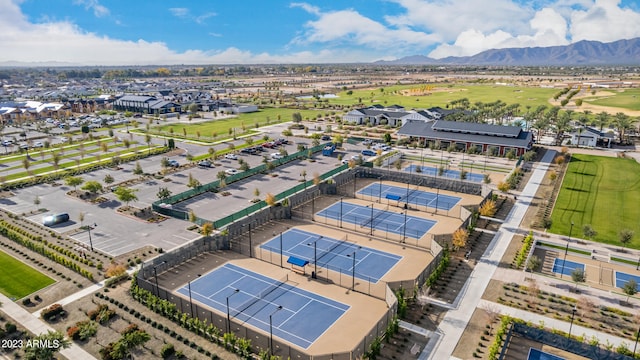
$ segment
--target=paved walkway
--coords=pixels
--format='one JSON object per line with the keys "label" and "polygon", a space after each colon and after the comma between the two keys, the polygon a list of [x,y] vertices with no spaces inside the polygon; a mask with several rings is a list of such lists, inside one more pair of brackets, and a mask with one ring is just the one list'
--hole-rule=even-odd
{"label": "paved walkway", "polygon": [[[39,318],[21,307],[3,294],[0,294],[0,301],[2,304],[2,311],[12,318],[23,327],[32,333],[38,335],[55,330]],[[69,359],[97,359],[72,341],[70,348],[64,349],[59,353]]]}
{"label": "paved walkway", "polygon": [[456,301],[457,307],[447,312],[439,327],[439,331],[443,335],[439,338],[435,338],[427,344],[420,357],[422,359],[450,359],[453,352],[467,325],[474,311],[480,303],[481,297],[514,235],[518,232],[518,228],[544,177],[550,164],[554,157],[556,151],[547,151],[541,162],[534,167],[531,177],[511,211],[498,231],[467,281],[465,288]]}

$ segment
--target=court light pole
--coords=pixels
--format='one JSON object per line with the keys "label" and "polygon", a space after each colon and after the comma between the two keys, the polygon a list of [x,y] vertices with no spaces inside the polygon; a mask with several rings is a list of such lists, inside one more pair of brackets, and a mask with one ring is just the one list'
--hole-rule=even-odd
{"label": "court light pole", "polygon": [[574,305],[573,309],[572,307],[572,313],[570,325],[569,332],[569,339],[571,339],[572,323],[573,325],[574,318],[577,311],[577,306]]}
{"label": "court light pole", "polygon": [[157,267],[166,263],[166,261],[163,261],[163,262],[157,265],[153,266],[154,275],[156,288],[156,296],[159,297],[159,287],[157,273]]}
{"label": "court light pole", "polygon": [[230,325],[230,321],[229,298],[238,293],[239,293],[240,290],[238,289],[234,289],[234,292],[230,295],[226,297],[226,301],[227,319],[227,333],[229,333],[231,332]]}
{"label": "court light pole", "polygon": [[407,214],[408,210],[405,209],[404,214],[404,220],[403,233],[403,237],[402,242],[404,243],[406,239],[406,235],[407,219]]}
{"label": "court light pole", "polygon": [[373,229],[374,225],[373,223],[374,211],[374,207],[372,202],[371,207],[371,215],[370,230],[370,234],[373,235]]}
{"label": "court light pole", "polygon": [[[93,253],[94,249],[92,243],[91,231],[92,229],[91,225],[89,225],[87,226],[89,239],[90,244],[90,248]],[[95,223],[92,225],[95,227],[97,227],[97,224]]]}
{"label": "court light pole", "polygon": [[566,246],[565,251],[562,267],[561,272],[561,278],[563,277],[566,260],[566,259],[568,252],[569,243],[571,238],[572,230],[574,223],[575,222],[571,221],[570,231]]}
{"label": "court light pole", "polygon": [[283,309],[283,308],[280,304],[269,316],[269,329],[270,333],[269,348],[269,352],[270,356],[273,356],[273,339],[272,322],[272,318],[275,313]]}
{"label": "court light pole", "polygon": [[635,359],[636,350],[637,348],[638,342],[640,338],[640,328],[639,328],[636,335],[636,339],[633,352],[633,358]]}
{"label": "court light pole", "polygon": [[[352,257],[352,291],[356,290],[355,289],[355,276],[356,260],[356,256],[357,248],[352,254],[348,254],[345,256],[350,257]],[[362,247],[357,247],[360,248]]]}
{"label": "court light pole", "polygon": [[639,270],[640,266],[640,256],[637,263],[636,271],[637,270]]}
{"label": "court light pole", "polygon": [[[314,241],[313,240],[314,252],[314,271],[312,275],[312,278],[317,278],[317,242],[318,240]],[[310,246],[312,244],[310,243],[306,244]]]}
{"label": "court light pole", "polygon": [[339,227],[342,228],[343,224],[342,225],[343,211],[343,198],[341,198],[340,201],[340,210],[339,223]]}
{"label": "court light pole", "polygon": [[[188,283],[189,298],[190,306],[191,315],[192,319],[194,317],[193,310],[192,294],[191,291],[191,279]],[[196,277],[200,277],[201,275],[202,274],[197,274]]]}

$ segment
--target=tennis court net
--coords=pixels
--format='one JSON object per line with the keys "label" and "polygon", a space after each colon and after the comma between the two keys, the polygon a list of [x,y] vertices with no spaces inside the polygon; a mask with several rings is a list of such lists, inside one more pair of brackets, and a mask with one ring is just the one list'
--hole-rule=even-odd
{"label": "tennis court net", "polygon": [[234,309],[236,311],[232,317],[236,317],[258,302],[266,297],[277,289],[284,285],[288,280],[288,275],[287,275],[268,285],[268,287],[263,290],[255,296],[250,294],[250,299],[242,304],[238,307]]}
{"label": "tennis court net", "polygon": [[328,248],[327,250],[323,251],[321,255],[317,256],[316,257],[316,264],[321,264],[320,260],[326,256],[327,255],[333,252],[334,250],[347,241],[347,236],[345,233],[345,237],[337,241]]}
{"label": "tennis court net", "polygon": [[382,216],[388,213],[389,205],[387,204],[385,208],[381,210],[376,209],[373,216],[367,220],[360,224],[362,229],[363,228],[371,224],[377,219]]}

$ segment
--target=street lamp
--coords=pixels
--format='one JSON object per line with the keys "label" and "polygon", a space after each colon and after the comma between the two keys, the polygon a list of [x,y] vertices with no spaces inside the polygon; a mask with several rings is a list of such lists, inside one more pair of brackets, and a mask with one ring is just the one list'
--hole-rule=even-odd
{"label": "street lamp", "polygon": [[240,290],[238,289],[234,289],[234,292],[230,295],[226,297],[227,318],[227,333],[229,333],[231,332],[230,327],[230,319],[229,302],[229,298],[238,293],[239,293]]}
{"label": "street lamp", "polygon": [[[350,257],[352,257],[352,262],[353,260],[352,267],[352,291],[356,290],[355,289],[355,277],[356,259],[356,254],[357,250],[355,250],[352,254],[348,254],[345,256]],[[362,247],[358,247],[359,250]]]}
{"label": "street lamp", "polygon": [[572,313],[570,325],[569,332],[569,339],[571,339],[571,334],[572,326],[574,319],[575,314],[577,311],[577,306],[573,305],[575,306],[572,309]]}
{"label": "street lamp", "polygon": [[564,258],[562,266],[561,274],[561,278],[563,277],[566,260],[570,239],[571,239],[572,229],[574,225],[574,223],[575,222],[571,221],[570,231],[565,250]]}
{"label": "street lamp", "polygon": [[272,318],[275,313],[283,309],[283,308],[280,304],[269,316],[269,328],[270,334],[269,347],[269,351],[271,357],[273,354],[273,339],[272,322]]}
{"label": "street lamp", "polygon": [[153,266],[154,275],[155,279],[156,291],[156,296],[159,297],[159,289],[157,273],[157,267],[162,266],[160,265],[166,264],[166,261],[163,261],[163,262],[157,265]]}
{"label": "street lamp", "polygon": [[[191,290],[191,279],[188,283],[189,299],[190,305],[191,315],[192,319],[194,315],[193,312],[193,306]],[[202,274],[197,274],[197,277],[200,277],[201,275]]]}
{"label": "street lamp", "polygon": [[[89,240],[90,244],[90,248],[92,252],[94,251],[92,243],[91,233],[91,229],[92,229],[91,225],[89,225],[87,226],[88,230]],[[97,227],[97,224],[95,223],[92,225],[95,227]]]}

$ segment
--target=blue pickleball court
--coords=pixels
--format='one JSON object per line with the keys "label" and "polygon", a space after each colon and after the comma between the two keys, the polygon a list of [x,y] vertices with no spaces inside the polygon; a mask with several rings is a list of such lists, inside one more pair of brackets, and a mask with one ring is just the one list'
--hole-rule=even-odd
{"label": "blue pickleball court", "polygon": [[564,358],[548,353],[542,351],[537,349],[531,348],[530,348],[528,353],[527,360],[565,360]]}
{"label": "blue pickleball court", "polygon": [[[447,178],[460,180],[461,171],[448,169],[443,171],[442,175],[439,175],[439,169],[435,167],[422,166],[414,164],[412,164],[404,169],[404,171],[412,173],[420,174],[430,176],[438,176]],[[484,181],[484,175],[480,173],[467,172],[465,180],[480,183]],[[420,168],[420,172],[416,171],[419,166]]]}
{"label": "blue pickleball court", "polygon": [[[562,273],[563,275],[567,275],[571,276],[572,272],[576,269],[579,268],[585,271],[585,264],[571,261],[569,260],[565,260],[558,258],[556,258],[553,265],[552,272],[557,273]],[[564,263],[564,268],[563,266]]]}
{"label": "blue pickleball court", "polygon": [[317,266],[348,274],[355,273],[355,277],[375,283],[377,282],[403,258],[400,256],[351,243],[344,239],[340,240],[294,228],[282,233],[282,240],[279,235],[264,243],[261,247],[274,253],[280,254],[280,245],[282,241],[282,255],[291,256],[309,261],[311,264],[317,261]]}
{"label": "blue pickleball court", "polygon": [[618,288],[623,288],[625,285],[629,280],[633,280],[635,281],[637,286],[637,290],[640,291],[640,276],[633,275],[628,273],[616,271],[615,274],[615,286]]}
{"label": "blue pickleball court", "polygon": [[379,183],[372,183],[359,191],[357,193],[375,198],[386,199],[388,194],[391,197],[399,197],[402,203],[406,202],[408,193],[408,203],[427,207],[450,211],[462,198],[459,197],[441,194],[421,190],[411,187],[408,189],[405,187],[401,187]]}
{"label": "blue pickleball court", "polygon": [[[287,278],[273,279],[232,264],[228,263],[190,282],[191,298],[215,309],[237,321],[244,322],[269,333],[271,314],[273,336],[306,349],[311,345],[350,308],[350,306],[311,292],[297,288],[287,282]],[[189,297],[189,287],[185,285],[176,292]]]}

